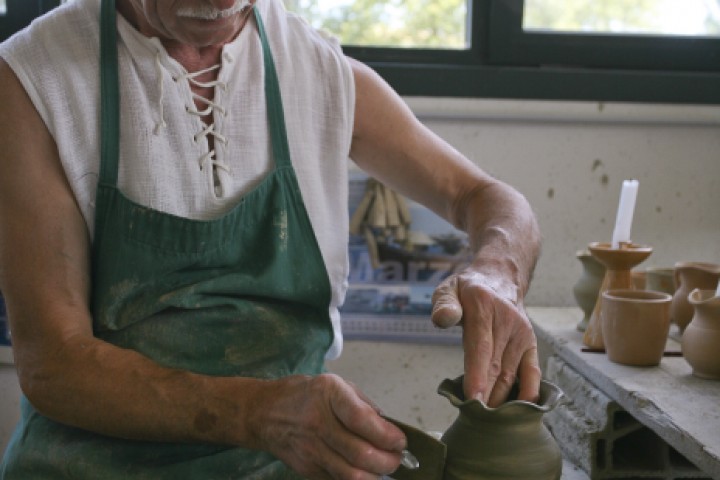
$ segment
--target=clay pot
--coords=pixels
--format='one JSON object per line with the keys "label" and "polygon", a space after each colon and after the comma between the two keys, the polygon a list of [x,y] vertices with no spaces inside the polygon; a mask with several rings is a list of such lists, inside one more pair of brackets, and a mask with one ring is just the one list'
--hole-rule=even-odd
{"label": "clay pot", "polygon": [[616,363],[635,366],[651,366],[658,365],[662,359],[670,327],[669,311],[672,299],[671,295],[662,292],[634,290],[610,290],[602,293],[602,317],[601,322],[606,351],[609,359]]}
{"label": "clay pot", "polygon": [[689,294],[689,302],[694,308],[694,314],[683,334],[681,344],[684,357],[693,368],[693,375],[703,378],[720,380],[720,297],[716,296],[716,291],[695,289]]}
{"label": "clay pot", "polygon": [[9,327],[7,319],[5,303],[1,292],[0,294],[0,346],[10,346],[10,334]]}
{"label": "clay pot", "polygon": [[633,288],[639,290],[645,290],[647,281],[647,275],[645,270],[631,270],[631,279]]}
{"label": "clay pot", "polygon": [[582,268],[582,272],[580,277],[573,287],[573,294],[578,305],[584,313],[582,320],[578,323],[577,328],[581,333],[585,331],[591,315],[597,301],[598,294],[605,274],[605,267],[587,250],[580,250],[576,252],[576,258],[581,262]]}
{"label": "clay pot", "polygon": [[688,296],[691,291],[695,289],[710,289],[714,290],[717,286],[720,279],[720,265],[711,263],[699,262],[680,262],[675,265],[675,277],[677,288],[674,294],[671,309],[671,322],[676,324],[682,332],[691,320],[693,315],[693,307],[688,300]]}
{"label": "clay pot", "polygon": [[674,268],[655,267],[646,269],[646,283],[645,290],[658,291],[672,295],[676,292],[675,272]]}
{"label": "clay pot", "polygon": [[512,391],[507,402],[496,408],[487,407],[482,401],[464,399],[462,383],[463,377],[452,380],[444,380],[439,387],[438,393],[448,398],[459,410],[459,416],[443,435],[441,441],[448,447],[443,480],[493,480],[497,479],[556,480],[561,477],[562,459],[559,447],[543,423],[543,415],[553,409],[563,395],[559,387],[542,380],[539,401],[535,403],[517,400],[517,390]]}
{"label": "clay pot", "polygon": [[602,292],[613,289],[633,289],[633,284],[631,274],[632,268],[638,265],[652,253],[652,247],[630,243],[621,243],[619,248],[612,248],[609,243],[593,242],[588,247],[592,255],[606,267],[606,271],[597,301],[583,336],[583,344],[592,349],[601,350],[605,349],[601,326]]}

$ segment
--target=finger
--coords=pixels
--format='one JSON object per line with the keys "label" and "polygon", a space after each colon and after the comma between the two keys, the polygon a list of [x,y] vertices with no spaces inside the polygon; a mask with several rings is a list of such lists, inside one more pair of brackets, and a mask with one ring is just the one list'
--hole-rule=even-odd
{"label": "finger", "polygon": [[492,360],[494,339],[492,326],[493,320],[492,307],[488,308],[483,298],[476,298],[472,304],[474,309],[467,314],[474,320],[463,322],[464,369],[465,368],[464,386],[465,398],[470,399],[477,399],[485,402],[490,392],[488,381],[489,367]]}
{"label": "finger", "polygon": [[539,366],[537,347],[532,347],[524,352],[519,365],[518,371],[520,387],[519,392],[518,399],[533,402],[537,402],[539,398],[539,389],[541,381],[542,372]]}
{"label": "finger", "polygon": [[463,310],[459,298],[457,289],[458,283],[458,276],[452,275],[440,283],[433,293],[432,300],[432,306],[431,320],[438,328],[447,328],[459,324],[462,318]]}
{"label": "finger", "polygon": [[488,400],[488,406],[493,407],[497,407],[506,401],[512,389],[516,382],[519,365],[523,356],[523,347],[521,343],[517,341],[510,341],[507,345],[503,353],[501,364],[498,376],[495,378],[491,393]]}
{"label": "finger", "polygon": [[331,403],[331,407],[337,419],[352,435],[362,438],[378,449],[390,452],[399,452],[406,447],[406,441],[404,433],[397,427],[380,416],[372,403],[363,399],[364,395],[350,385],[347,385],[347,391],[345,395],[335,397]]}
{"label": "finger", "polygon": [[378,476],[387,475],[398,469],[402,457],[400,452],[388,452],[375,448],[372,444],[346,432],[341,435],[334,435],[327,440],[327,446],[344,460],[340,462],[329,463],[329,472],[335,478],[368,478],[377,479]]}

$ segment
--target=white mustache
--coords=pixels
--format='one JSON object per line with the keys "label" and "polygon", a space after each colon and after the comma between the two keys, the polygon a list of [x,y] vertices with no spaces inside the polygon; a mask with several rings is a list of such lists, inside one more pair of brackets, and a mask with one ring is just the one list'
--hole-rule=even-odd
{"label": "white mustache", "polygon": [[235,4],[230,8],[224,10],[220,10],[211,6],[205,5],[194,7],[188,7],[179,9],[176,14],[177,16],[207,20],[214,20],[220,18],[226,18],[234,15],[244,10],[250,6],[250,2],[247,0],[236,0]]}

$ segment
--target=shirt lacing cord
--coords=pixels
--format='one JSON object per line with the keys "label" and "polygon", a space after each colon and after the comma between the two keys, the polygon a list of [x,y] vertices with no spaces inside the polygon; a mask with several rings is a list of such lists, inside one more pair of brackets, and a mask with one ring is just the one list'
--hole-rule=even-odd
{"label": "shirt lacing cord", "polygon": [[[198,81],[196,77],[221,68],[221,63],[205,69],[191,73],[187,72],[173,79],[177,81],[187,80],[192,85],[202,88],[212,88],[219,87],[226,91],[227,84],[217,79],[207,82]],[[192,92],[193,99],[205,104],[206,108],[199,110],[195,107],[195,102],[186,108],[187,113],[199,117],[212,116],[216,109],[220,114],[226,115],[226,109],[221,105],[207,98]],[[199,167],[202,172],[209,165],[214,168],[214,173],[218,168],[230,174],[230,166],[217,159],[215,149],[211,149],[199,159]],[[159,133],[160,129],[166,127],[163,108],[164,92],[162,77],[162,68],[159,53],[156,57],[156,66],[158,71],[160,95],[159,106],[160,119],[155,128],[155,134]],[[215,141],[227,146],[228,138],[215,130],[215,122],[205,126],[203,130],[192,136],[195,144],[210,135],[214,136]],[[214,178],[213,183],[217,184],[217,178]]]}

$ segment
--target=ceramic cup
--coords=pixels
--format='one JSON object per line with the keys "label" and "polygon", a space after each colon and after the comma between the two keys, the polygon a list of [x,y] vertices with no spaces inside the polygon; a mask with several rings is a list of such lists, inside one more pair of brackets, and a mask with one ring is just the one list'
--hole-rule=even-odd
{"label": "ceramic cup", "polygon": [[605,291],[602,295],[601,327],[608,357],[611,361],[622,364],[637,366],[651,366],[658,365],[663,356],[670,325],[670,308],[672,296],[663,292],[622,289]]}
{"label": "ceramic cup", "polygon": [[646,290],[657,291],[673,295],[676,289],[675,278],[675,269],[671,267],[657,267],[646,269],[646,283],[645,288]]}

